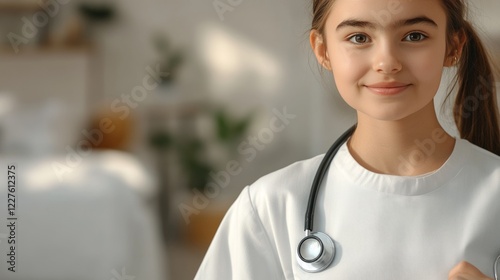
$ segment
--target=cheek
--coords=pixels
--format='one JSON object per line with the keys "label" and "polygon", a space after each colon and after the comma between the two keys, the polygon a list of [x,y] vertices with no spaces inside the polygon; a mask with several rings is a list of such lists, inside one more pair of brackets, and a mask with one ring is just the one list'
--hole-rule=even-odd
{"label": "cheek", "polygon": [[358,85],[360,80],[363,75],[362,73],[358,74],[359,70],[351,64],[345,64],[341,65],[337,65],[337,67],[332,69],[333,78],[337,89],[338,93],[341,97],[347,104],[353,108],[356,108],[357,101],[359,97]]}
{"label": "cheek", "polygon": [[343,86],[340,84],[350,84],[357,83],[362,76],[366,73],[366,58],[363,58],[363,53],[354,51],[347,49],[337,49],[330,53],[332,70],[337,86],[339,87]]}
{"label": "cheek", "polygon": [[342,99],[349,105],[354,108],[357,108],[356,102],[357,104],[359,89],[358,87],[360,82],[367,73],[369,66],[367,63],[368,59],[365,53],[349,49],[344,49],[340,48],[333,51],[330,55],[332,63],[332,72],[335,84]]}
{"label": "cheek", "polygon": [[443,61],[444,57],[442,55],[438,55],[434,52],[435,53],[430,53],[424,54],[420,56],[414,56],[413,63],[411,62],[413,75],[416,77],[420,84],[425,86],[428,90],[437,91],[440,84],[441,79],[443,70]]}

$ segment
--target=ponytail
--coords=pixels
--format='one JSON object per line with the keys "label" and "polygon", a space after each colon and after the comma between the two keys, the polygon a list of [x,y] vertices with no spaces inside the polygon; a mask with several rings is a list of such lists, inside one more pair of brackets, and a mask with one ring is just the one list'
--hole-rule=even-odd
{"label": "ponytail", "polygon": [[497,101],[495,79],[488,55],[480,39],[469,22],[463,21],[462,29],[466,39],[462,54],[459,62],[456,80],[459,86],[453,109],[454,117],[461,138],[462,138],[497,155],[500,155],[500,136],[499,117]]}

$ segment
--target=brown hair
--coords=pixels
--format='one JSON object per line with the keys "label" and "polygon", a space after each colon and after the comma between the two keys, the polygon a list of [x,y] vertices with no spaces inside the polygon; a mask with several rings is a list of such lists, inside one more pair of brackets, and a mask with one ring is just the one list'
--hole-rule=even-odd
{"label": "brown hair", "polygon": [[[447,15],[447,46],[452,49],[457,49],[455,36],[461,37],[465,42],[462,55],[458,61],[458,69],[457,74],[453,80],[452,87],[446,98],[448,98],[457,84],[459,85],[453,109],[454,118],[461,137],[476,145],[494,153],[500,156],[500,136],[499,117],[493,66],[484,46],[473,27],[466,19],[467,7],[464,0],[440,0]],[[324,28],[327,18],[335,0],[313,0],[313,17],[311,30],[316,30],[324,37]]]}

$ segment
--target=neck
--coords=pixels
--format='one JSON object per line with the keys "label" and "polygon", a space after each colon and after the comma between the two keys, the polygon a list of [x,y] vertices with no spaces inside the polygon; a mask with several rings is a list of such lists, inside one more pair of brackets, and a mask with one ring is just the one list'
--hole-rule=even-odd
{"label": "neck", "polygon": [[386,121],[376,120],[358,112],[358,126],[347,144],[350,152],[357,162],[367,169],[376,173],[406,176],[420,175],[431,172],[442,166],[452,153],[456,140],[444,131],[437,119],[433,103],[432,102],[419,112],[400,120],[394,121]]}

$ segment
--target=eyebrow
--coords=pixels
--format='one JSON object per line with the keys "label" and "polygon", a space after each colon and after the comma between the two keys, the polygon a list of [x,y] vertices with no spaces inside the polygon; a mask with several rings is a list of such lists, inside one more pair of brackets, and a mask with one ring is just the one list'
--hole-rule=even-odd
{"label": "eyebrow", "polygon": [[[435,27],[439,26],[431,19],[425,16],[420,16],[414,18],[398,20],[390,25],[391,27],[395,28],[423,23]],[[359,27],[366,28],[375,29],[375,24],[368,21],[364,21],[356,19],[348,19],[343,21],[337,26],[336,30],[348,27]]]}

